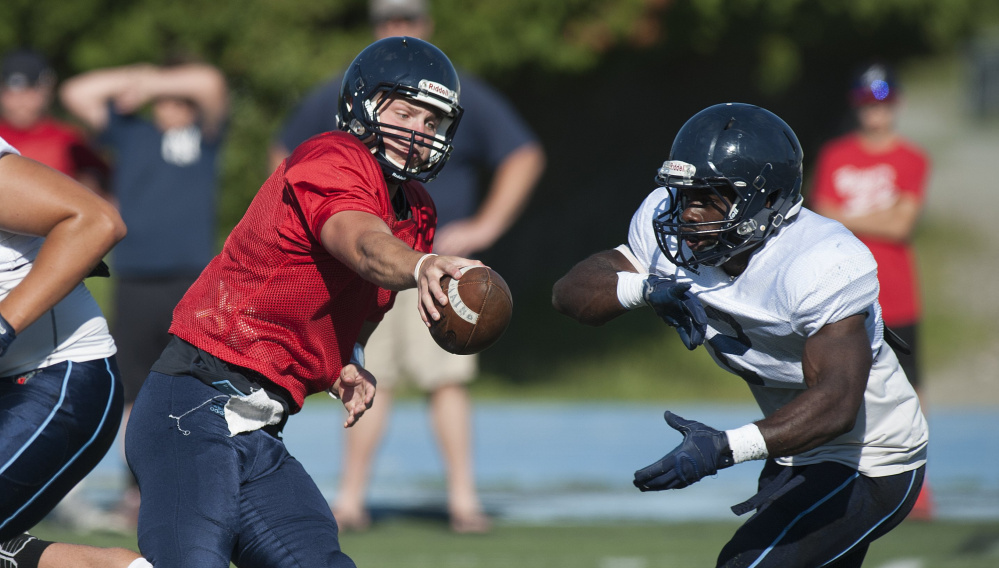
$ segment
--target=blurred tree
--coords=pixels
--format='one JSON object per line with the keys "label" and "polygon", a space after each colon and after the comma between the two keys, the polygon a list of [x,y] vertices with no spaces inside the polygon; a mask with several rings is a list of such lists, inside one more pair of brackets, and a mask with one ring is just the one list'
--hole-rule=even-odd
{"label": "blurred tree", "polygon": [[[965,37],[976,22],[995,17],[999,9],[992,0],[825,0],[814,2],[803,0],[511,0],[503,1],[436,0],[432,4],[437,26],[435,40],[459,65],[488,77],[503,77],[526,67],[582,77],[617,50],[689,51],[701,57],[735,51],[759,72],[755,76],[761,91],[775,95],[785,92],[803,76],[808,52],[836,46],[842,39],[862,35],[898,40],[897,30],[906,30],[907,38],[889,49],[899,56],[914,50],[946,50]],[[263,147],[285,111],[311,86],[343,66],[371,39],[365,0],[229,0],[207,3],[196,0],[6,0],[0,27],[0,50],[28,44],[49,54],[61,76],[103,66],[140,61],[160,62],[176,53],[194,54],[222,67],[234,85],[232,134],[224,172],[223,227],[231,227],[266,173]],[[669,73],[682,72],[684,62],[671,60]]]}
{"label": "blurred tree", "polygon": [[[551,282],[587,252],[621,243],[630,213],[651,185],[652,172],[665,157],[674,133],[686,117],[709,104],[731,100],[758,103],[777,112],[796,128],[808,155],[840,125],[846,105],[843,80],[856,62],[876,56],[894,62],[957,50],[983,26],[999,23],[999,3],[994,0],[492,0],[430,0],[436,24],[434,40],[457,64],[499,84],[535,127],[548,149],[549,167],[528,213],[490,255],[518,294],[519,307],[535,307],[540,318],[547,318]],[[158,63],[178,54],[194,55],[221,67],[231,81],[233,110],[224,162],[220,236],[233,227],[267,174],[266,146],[285,114],[308,89],[345,66],[372,38],[365,0],[79,0],[5,0],[0,26],[0,51],[25,44],[47,53],[62,78],[93,68],[142,61]],[[550,358],[551,341],[543,349],[530,340],[537,329],[556,329],[519,316],[505,339],[482,362],[514,375],[513,366],[534,362],[541,374]],[[603,334],[588,335],[589,346],[576,343],[578,335],[547,333],[566,353],[590,350]]]}

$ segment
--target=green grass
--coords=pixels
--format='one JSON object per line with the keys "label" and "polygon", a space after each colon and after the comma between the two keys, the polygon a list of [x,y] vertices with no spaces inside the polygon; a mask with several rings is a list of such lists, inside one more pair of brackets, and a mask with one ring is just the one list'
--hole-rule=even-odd
{"label": "green grass", "polygon": [[[450,533],[442,523],[428,520],[396,519],[376,524],[369,532],[341,534],[341,545],[360,567],[429,568],[652,568],[713,566],[716,555],[738,525],[734,522],[588,524],[552,526],[500,525],[489,535],[461,536]],[[930,523],[907,521],[872,545],[864,566],[875,568],[905,559],[918,568],[992,568],[999,565],[999,523],[934,521]],[[43,524],[32,532],[41,538],[102,546],[119,546],[136,549],[135,538],[101,534],[84,535],[60,531]]]}
{"label": "green grass", "polygon": [[994,318],[999,315],[995,306],[984,305],[976,299],[976,286],[989,289],[993,286],[986,282],[967,281],[968,268],[994,261],[990,237],[955,220],[940,218],[928,218],[921,224],[915,239],[915,244],[924,304],[924,320],[920,330],[924,364],[928,371],[942,368],[954,361],[994,344],[998,330]]}

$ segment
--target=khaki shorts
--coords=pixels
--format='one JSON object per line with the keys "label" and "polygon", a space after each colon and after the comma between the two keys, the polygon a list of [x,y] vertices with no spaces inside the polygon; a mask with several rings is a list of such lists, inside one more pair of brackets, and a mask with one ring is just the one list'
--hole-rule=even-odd
{"label": "khaki shorts", "polygon": [[469,383],[476,377],[478,370],[477,355],[455,355],[445,351],[437,345],[420,317],[417,307],[417,290],[409,289],[398,293],[393,307],[380,323],[365,347],[365,366],[375,377],[381,387],[391,388],[408,379],[422,389],[428,392],[447,385]]}

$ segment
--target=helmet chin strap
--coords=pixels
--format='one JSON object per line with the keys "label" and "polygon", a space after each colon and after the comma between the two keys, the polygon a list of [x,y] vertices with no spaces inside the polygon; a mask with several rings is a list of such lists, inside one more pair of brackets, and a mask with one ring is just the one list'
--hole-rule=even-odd
{"label": "helmet chin strap", "polygon": [[384,152],[384,157],[395,166],[401,170],[405,170],[407,169],[404,164],[400,163],[400,162],[391,156],[390,156],[388,152]]}
{"label": "helmet chin strap", "polygon": [[788,220],[792,218],[798,214],[803,206],[803,197],[799,195],[797,200],[791,207],[788,211],[784,218]]}

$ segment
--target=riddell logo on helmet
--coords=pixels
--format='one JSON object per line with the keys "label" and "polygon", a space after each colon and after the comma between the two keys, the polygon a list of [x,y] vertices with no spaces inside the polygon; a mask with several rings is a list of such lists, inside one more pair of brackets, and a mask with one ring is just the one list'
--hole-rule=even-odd
{"label": "riddell logo on helmet", "polygon": [[429,80],[421,80],[419,86],[421,90],[425,90],[445,98],[453,103],[455,99],[455,93],[443,85]]}
{"label": "riddell logo on helmet", "polygon": [[677,176],[689,179],[694,177],[696,173],[696,168],[694,165],[678,160],[667,160],[660,170],[660,176]]}

